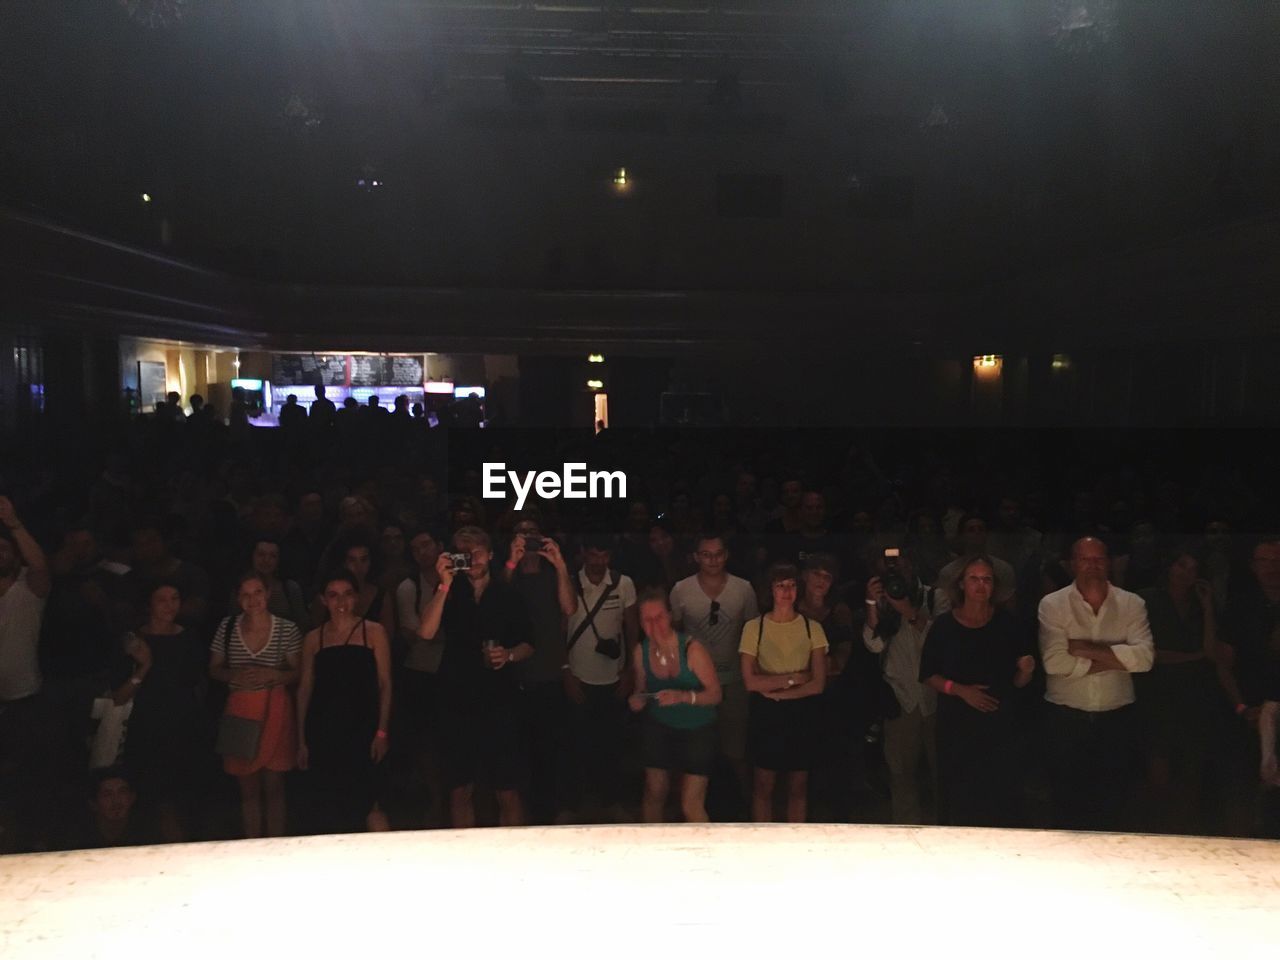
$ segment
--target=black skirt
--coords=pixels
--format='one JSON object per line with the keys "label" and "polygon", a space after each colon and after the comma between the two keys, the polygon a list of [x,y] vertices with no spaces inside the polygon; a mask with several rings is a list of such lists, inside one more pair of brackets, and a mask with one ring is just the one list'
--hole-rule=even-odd
{"label": "black skirt", "polygon": [[776,772],[803,772],[812,769],[821,736],[821,698],[813,696],[795,700],[774,701],[756,692],[750,697],[747,739],[747,757],[753,767]]}

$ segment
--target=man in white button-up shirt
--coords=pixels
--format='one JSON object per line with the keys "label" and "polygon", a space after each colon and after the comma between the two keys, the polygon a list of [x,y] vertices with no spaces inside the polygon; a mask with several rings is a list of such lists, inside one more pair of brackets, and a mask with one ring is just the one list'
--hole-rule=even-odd
{"label": "man in white button-up shirt", "polygon": [[1074,583],[1044,597],[1039,606],[1039,639],[1045,672],[1050,772],[1053,778],[1055,827],[1075,829],[1119,829],[1123,823],[1131,761],[1134,691],[1131,673],[1150,671],[1154,660],[1154,647],[1144,602],[1139,596],[1109,584],[1109,558],[1106,546],[1095,538],[1083,538],[1073,545],[1071,557]]}

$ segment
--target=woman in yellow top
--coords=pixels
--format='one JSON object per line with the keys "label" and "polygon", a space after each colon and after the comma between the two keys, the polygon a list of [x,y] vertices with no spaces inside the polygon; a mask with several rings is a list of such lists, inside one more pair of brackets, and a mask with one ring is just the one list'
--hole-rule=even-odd
{"label": "woman in yellow top", "polygon": [[818,743],[821,718],[818,698],[825,688],[828,642],[822,626],[796,611],[798,569],[792,564],[775,564],[768,572],[774,606],[769,612],[744,624],[739,650],[744,684],[751,697],[746,752],[754,768],[752,814],[755,823],[773,820],[773,800],[779,772],[786,774],[787,821],[800,823],[806,821],[808,777]]}

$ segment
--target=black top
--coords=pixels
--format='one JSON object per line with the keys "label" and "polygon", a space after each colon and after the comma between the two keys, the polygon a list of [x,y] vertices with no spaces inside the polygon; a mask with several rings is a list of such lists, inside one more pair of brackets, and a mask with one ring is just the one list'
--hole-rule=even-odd
{"label": "black top", "polygon": [[1256,705],[1265,700],[1280,700],[1280,603],[1270,603],[1259,589],[1253,588],[1230,603],[1224,621],[1223,640],[1235,647],[1236,653],[1235,671],[1241,694],[1249,705]]}
{"label": "black top", "polygon": [[921,683],[934,674],[961,684],[987,685],[989,694],[1002,702],[1014,695],[1013,679],[1017,670],[1017,660],[1022,656],[1034,654],[1028,635],[1020,629],[1014,618],[1004,610],[998,610],[984,627],[972,628],[962,625],[949,610],[931,625],[922,651],[919,678]]}
{"label": "black top", "polygon": [[560,668],[567,658],[567,640],[564,616],[559,604],[558,573],[548,562],[540,559],[538,571],[529,574],[518,568],[515,572],[511,586],[521,597],[533,631],[535,654],[525,666],[524,677],[527,682],[560,682]]}
{"label": "black top", "polygon": [[[124,750],[125,765],[133,772],[156,769],[176,776],[201,765],[208,749],[209,730],[202,700],[208,661],[207,647],[201,637],[185,630],[173,635],[148,635],[139,630],[138,634],[151,650],[151,668],[135,692]],[[132,672],[132,659],[122,658],[116,678],[122,684]]]}
{"label": "black top", "polygon": [[524,643],[534,644],[532,623],[520,595],[509,585],[492,576],[478,603],[470,577],[460,576],[455,579],[444,606],[441,624],[445,637],[445,647],[439,673],[443,693],[455,699],[473,702],[479,698],[500,698],[513,695],[519,687],[520,673],[508,666],[495,671],[486,665],[482,645],[487,639],[509,649]]}

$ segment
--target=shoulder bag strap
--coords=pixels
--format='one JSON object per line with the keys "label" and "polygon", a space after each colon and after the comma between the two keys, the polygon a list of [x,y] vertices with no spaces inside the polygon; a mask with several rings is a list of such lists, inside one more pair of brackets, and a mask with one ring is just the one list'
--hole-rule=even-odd
{"label": "shoulder bag strap", "polygon": [[[588,627],[594,629],[594,621],[595,617],[614,590],[619,582],[611,570],[610,581],[585,618],[578,626],[569,639],[566,650],[566,655],[574,646]],[[580,598],[585,599],[579,575],[575,576],[575,581]]]}

